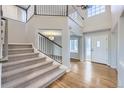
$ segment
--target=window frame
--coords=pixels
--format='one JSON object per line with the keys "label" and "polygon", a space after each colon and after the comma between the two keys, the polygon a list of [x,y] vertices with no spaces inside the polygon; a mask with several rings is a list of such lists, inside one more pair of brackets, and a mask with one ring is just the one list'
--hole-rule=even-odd
{"label": "window frame", "polygon": [[93,5],[87,9],[87,17],[91,17],[97,15],[104,13],[106,10],[106,6],[104,5]]}
{"label": "window frame", "polygon": [[78,48],[79,46],[78,42],[79,44],[78,39],[71,39],[70,42],[70,52],[73,53],[78,53]]}

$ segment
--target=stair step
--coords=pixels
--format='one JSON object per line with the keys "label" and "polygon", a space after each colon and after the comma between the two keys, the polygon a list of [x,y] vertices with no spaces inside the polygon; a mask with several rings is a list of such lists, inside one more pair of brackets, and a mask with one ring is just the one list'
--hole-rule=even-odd
{"label": "stair step", "polygon": [[48,73],[41,77],[39,80],[32,82],[27,86],[25,87],[28,88],[41,88],[46,87],[53,82],[59,78],[64,74],[65,74],[65,70],[63,69],[59,69],[61,68],[57,69],[58,70],[51,72],[53,73]]}
{"label": "stair step", "polygon": [[32,48],[23,48],[19,49],[9,49],[8,52],[9,55],[16,54],[31,53],[35,52],[34,51],[34,49]]}
{"label": "stair step", "polygon": [[22,66],[22,68],[29,65],[34,64],[45,61],[46,57],[37,57],[35,58],[27,59],[19,61],[11,62],[3,63],[2,66],[2,72],[7,72],[5,71],[12,70],[17,68],[21,68]]}
{"label": "stair step", "polygon": [[[3,87],[9,88],[10,86],[10,88],[22,86],[21,85],[23,86],[26,85],[26,81],[28,85],[28,80],[30,82],[31,81],[35,78],[36,78],[43,75],[43,74],[47,74],[46,73],[55,69],[59,67],[59,65],[53,65],[53,66],[45,68],[46,69],[39,70],[30,74],[17,79],[4,84]],[[25,84],[24,85],[24,83],[25,83]]]}
{"label": "stair step", "polygon": [[10,49],[23,48],[32,48],[32,44],[8,44],[8,48]]}
{"label": "stair step", "polygon": [[23,54],[20,54],[8,55],[8,60],[9,62],[13,61],[17,61],[26,59],[38,57],[39,53],[27,53]]}
{"label": "stair step", "polygon": [[45,62],[41,63],[43,62],[35,64],[28,66],[27,66],[23,68],[17,69],[3,73],[2,78],[9,77],[17,74],[22,72],[30,70],[37,67],[42,66],[53,62],[51,61],[49,62]]}
{"label": "stair step", "polygon": [[[17,69],[6,72],[3,72],[2,77],[2,84],[3,84],[10,81],[14,80],[21,77],[31,73],[45,68],[51,66],[53,63],[53,61],[48,61],[50,62],[43,62],[39,63],[29,66],[25,67],[21,69]],[[27,67],[28,67],[28,68],[27,69]]]}
{"label": "stair step", "polygon": [[40,58],[39,53],[34,53],[34,48],[33,50],[32,44],[8,44],[8,62],[2,64],[2,76],[1,74],[2,87],[20,87],[18,88],[25,87],[31,87],[35,88],[40,87],[46,87],[57,79],[65,73],[65,69],[60,69],[59,66],[61,65],[57,65],[53,64],[53,60],[51,61],[46,61],[46,58],[48,57],[41,57]]}

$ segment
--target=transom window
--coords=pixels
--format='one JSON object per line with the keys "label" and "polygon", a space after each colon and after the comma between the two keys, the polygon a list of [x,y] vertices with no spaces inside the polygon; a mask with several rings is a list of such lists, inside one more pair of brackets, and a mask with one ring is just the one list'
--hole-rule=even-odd
{"label": "transom window", "polygon": [[78,39],[73,39],[75,40],[70,40],[70,52],[73,52],[78,53]]}
{"label": "transom window", "polygon": [[105,6],[103,5],[93,5],[89,7],[88,10],[88,17],[94,16],[99,14],[105,12]]}

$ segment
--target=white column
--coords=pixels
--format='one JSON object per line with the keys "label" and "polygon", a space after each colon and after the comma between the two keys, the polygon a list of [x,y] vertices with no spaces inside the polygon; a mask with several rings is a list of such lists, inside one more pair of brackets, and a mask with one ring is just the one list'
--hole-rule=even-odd
{"label": "white column", "polygon": [[2,67],[2,63],[0,63],[0,89],[1,87],[1,79]]}
{"label": "white column", "polygon": [[[1,32],[1,11],[0,13],[0,60],[2,57],[2,46],[1,35],[2,37]],[[1,10],[1,5],[0,7],[0,12]]]}
{"label": "white column", "polygon": [[[0,89],[1,87],[1,79],[2,67],[2,63],[0,63]],[[0,37],[1,35],[1,9],[2,9],[0,4]],[[2,51],[0,51],[1,53],[0,54],[2,58],[2,53],[1,55]],[[1,43],[0,41],[0,45],[1,47]],[[1,41],[1,36],[0,39]]]}
{"label": "white column", "polygon": [[79,44],[80,48],[80,52],[79,50],[80,54],[80,61],[83,62],[84,62],[85,58],[85,48],[84,44],[85,46],[84,41],[84,36],[83,34],[80,38]]}
{"label": "white column", "polygon": [[107,65],[109,65],[113,68],[117,68],[117,29],[118,31],[117,25],[115,29],[112,29],[116,31],[111,32],[111,39],[109,41],[110,46],[109,44],[110,49],[109,47],[110,54],[109,52],[110,55],[109,58],[109,64]]}
{"label": "white column", "polygon": [[71,67],[70,62],[70,33],[68,25],[68,19],[65,20],[64,28],[62,32],[62,64],[68,67],[69,69]]}
{"label": "white column", "polygon": [[118,64],[118,87],[123,87],[124,89],[124,15],[122,18],[121,16],[119,22],[118,35],[118,62],[117,60]]}

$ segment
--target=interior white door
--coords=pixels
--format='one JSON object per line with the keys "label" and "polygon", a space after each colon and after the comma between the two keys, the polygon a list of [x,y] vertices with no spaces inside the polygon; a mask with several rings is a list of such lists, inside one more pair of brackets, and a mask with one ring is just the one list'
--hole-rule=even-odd
{"label": "interior white door", "polygon": [[94,35],[96,36],[92,36],[92,42],[91,40],[92,44],[91,54],[92,52],[91,56],[92,54],[91,59],[93,62],[94,62],[106,64],[108,64],[108,35]]}

